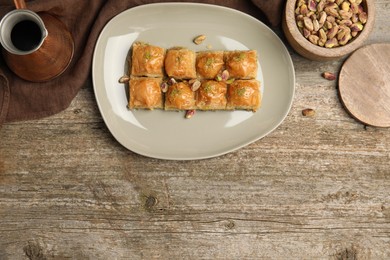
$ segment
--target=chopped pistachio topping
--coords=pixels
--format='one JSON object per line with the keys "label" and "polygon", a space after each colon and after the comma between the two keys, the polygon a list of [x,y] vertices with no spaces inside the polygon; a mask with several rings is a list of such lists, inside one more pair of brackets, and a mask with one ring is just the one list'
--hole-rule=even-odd
{"label": "chopped pistachio topping", "polygon": [[204,88],[205,92],[208,93],[212,91],[213,90],[213,86],[210,84],[206,84],[206,86]]}
{"label": "chopped pistachio topping", "polygon": [[246,88],[244,87],[237,89],[236,92],[238,96],[244,96],[245,92],[246,92]]}
{"label": "chopped pistachio topping", "polygon": [[208,67],[210,67],[214,62],[214,58],[207,58],[205,66],[206,65]]}
{"label": "chopped pistachio topping", "polygon": [[239,62],[240,61],[241,61],[246,58],[246,54],[244,53],[240,53],[240,54],[236,56],[233,58],[234,60]]}
{"label": "chopped pistachio topping", "polygon": [[146,51],[144,55],[144,58],[147,60],[151,59],[151,55],[152,56],[150,52],[148,51]]}
{"label": "chopped pistachio topping", "polygon": [[177,63],[181,63],[182,59],[182,55],[180,55],[176,57],[176,61]]}
{"label": "chopped pistachio topping", "polygon": [[182,92],[180,90],[175,88],[175,89],[172,90],[170,94],[171,96],[175,96],[180,94]]}

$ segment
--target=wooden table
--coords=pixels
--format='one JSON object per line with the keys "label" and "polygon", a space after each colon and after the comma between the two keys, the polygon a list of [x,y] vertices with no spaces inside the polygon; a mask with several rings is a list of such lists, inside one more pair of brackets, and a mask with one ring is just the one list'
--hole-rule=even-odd
{"label": "wooden table", "polygon": [[[281,126],[265,138],[237,151],[215,158],[197,161],[166,161],[140,156],[122,147],[112,136],[103,122],[96,103],[91,82],[87,83],[65,112],[40,120],[6,124],[0,130],[0,259],[267,259],[390,259],[390,129],[365,126],[351,118],[341,105],[337,89],[337,81],[327,81],[320,76],[323,71],[339,72],[343,61],[325,62],[308,61],[290,50],[296,72],[296,94],[291,111]],[[377,18],[375,28],[367,43],[390,42],[389,0],[376,0]],[[301,111],[310,107],[316,111],[315,117],[303,117]]]}

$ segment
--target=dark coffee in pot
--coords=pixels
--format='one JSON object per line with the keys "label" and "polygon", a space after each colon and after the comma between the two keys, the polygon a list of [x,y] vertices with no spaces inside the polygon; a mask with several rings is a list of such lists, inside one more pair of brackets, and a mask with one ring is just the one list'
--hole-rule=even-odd
{"label": "dark coffee in pot", "polygon": [[42,33],[40,27],[34,21],[28,20],[24,20],[17,23],[16,23],[11,32],[11,40],[13,45],[18,49],[22,51],[28,51],[32,50],[37,47],[40,43],[42,38]]}

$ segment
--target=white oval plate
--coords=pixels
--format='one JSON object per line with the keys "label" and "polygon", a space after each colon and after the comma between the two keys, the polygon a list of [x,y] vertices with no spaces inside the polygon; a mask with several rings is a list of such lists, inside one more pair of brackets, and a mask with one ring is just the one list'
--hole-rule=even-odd
{"label": "white oval plate", "polygon": [[[293,64],[290,55],[282,42],[268,27],[253,17],[233,9],[212,5],[188,3],[162,3],[144,5],[124,11],[113,18],[101,32],[94,51],[92,72],[95,95],[99,109],[108,128],[117,141],[131,151],[147,156],[162,159],[181,160],[202,159],[218,156],[238,149],[262,138],[278,127],[286,117],[291,107],[294,95],[295,79]],[[126,58],[132,43],[137,40],[166,48],[177,46],[184,46],[196,51],[203,50],[238,50],[257,49],[259,59],[259,72],[257,78],[261,81],[263,98],[261,107],[257,112],[237,111],[197,111],[192,119],[184,119],[184,112],[164,111],[160,110],[148,111],[129,111],[126,106],[128,102],[125,85],[118,83],[118,79],[126,73]],[[201,34],[207,35],[207,39],[200,45],[195,45],[192,41],[194,37]]]}

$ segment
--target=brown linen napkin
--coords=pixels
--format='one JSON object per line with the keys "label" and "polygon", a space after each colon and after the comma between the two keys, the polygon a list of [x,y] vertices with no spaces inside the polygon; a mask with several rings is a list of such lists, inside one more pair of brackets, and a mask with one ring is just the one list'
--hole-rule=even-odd
{"label": "brown linen napkin", "polygon": [[[66,25],[73,35],[75,46],[75,51],[73,59],[67,70],[57,78],[43,83],[34,83],[23,80],[16,76],[7,68],[2,57],[0,57],[0,126],[5,122],[9,122],[36,119],[52,115],[66,109],[90,75],[93,52],[96,40],[106,23],[113,17],[126,9],[145,4],[163,2],[193,2],[195,1],[130,0],[36,0],[27,2],[27,7],[34,12],[46,11],[56,16]],[[284,0],[228,0],[224,1],[212,0],[201,0],[195,2],[222,5],[245,12],[272,26],[279,26]],[[8,12],[14,9],[13,0],[0,0],[0,19]]]}

